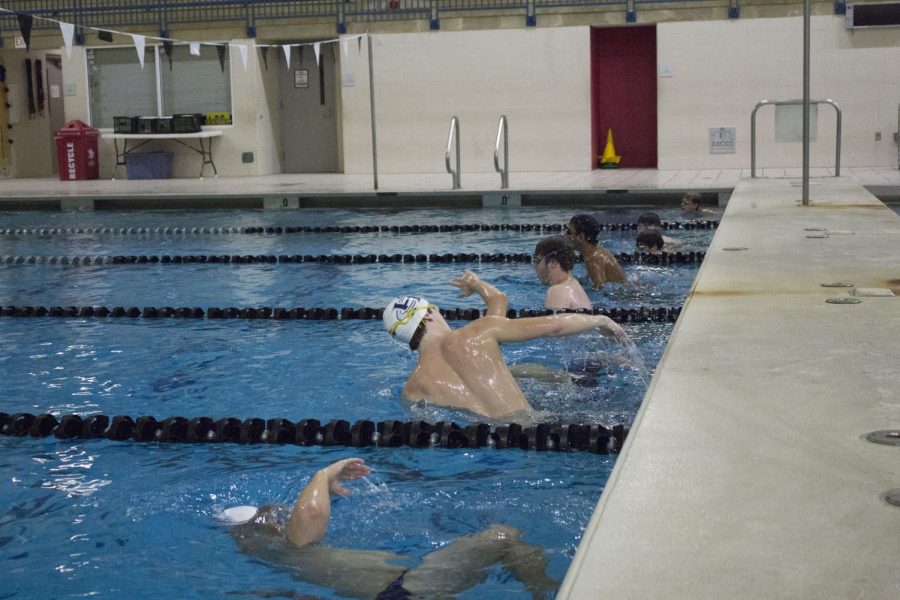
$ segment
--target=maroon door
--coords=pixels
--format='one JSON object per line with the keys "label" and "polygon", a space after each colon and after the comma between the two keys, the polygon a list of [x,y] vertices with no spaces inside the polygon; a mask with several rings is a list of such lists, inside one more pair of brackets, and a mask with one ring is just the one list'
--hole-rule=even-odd
{"label": "maroon door", "polygon": [[620,168],[657,168],[657,100],[656,67],[656,26],[634,26],[627,27],[591,28],[592,155],[592,168],[597,168],[606,143],[607,131],[612,129],[616,154],[621,156]]}

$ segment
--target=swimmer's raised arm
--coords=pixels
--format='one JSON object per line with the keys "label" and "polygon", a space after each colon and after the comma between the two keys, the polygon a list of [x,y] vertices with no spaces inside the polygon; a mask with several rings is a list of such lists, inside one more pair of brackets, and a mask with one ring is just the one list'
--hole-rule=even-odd
{"label": "swimmer's raised arm", "polygon": [[548,316],[505,320],[497,323],[496,330],[497,341],[501,343],[518,342],[543,337],[561,337],[573,335],[595,329],[603,335],[613,338],[621,342],[629,340],[627,333],[616,323],[608,317],[600,315],[570,314],[558,314]]}
{"label": "swimmer's raised arm", "polygon": [[461,276],[451,281],[451,285],[460,289],[459,297],[466,297],[470,295],[474,292],[480,294],[487,307],[486,316],[505,316],[508,305],[508,299],[506,295],[494,286],[480,279],[477,275],[467,269]]}
{"label": "swimmer's raised arm", "polygon": [[345,496],[350,495],[350,490],[340,485],[340,481],[356,479],[368,475],[371,471],[361,458],[348,458],[334,463],[316,472],[300,494],[293,507],[286,533],[287,538],[295,545],[302,546],[319,541],[324,537],[330,517],[330,494]]}

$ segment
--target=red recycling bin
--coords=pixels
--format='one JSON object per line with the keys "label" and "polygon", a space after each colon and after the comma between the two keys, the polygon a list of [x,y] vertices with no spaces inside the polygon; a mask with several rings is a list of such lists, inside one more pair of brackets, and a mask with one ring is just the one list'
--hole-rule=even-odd
{"label": "red recycling bin", "polygon": [[99,160],[98,143],[99,133],[97,129],[90,127],[79,120],[74,120],[68,122],[56,132],[55,138],[57,146],[57,153],[59,177],[62,181],[94,179],[99,178]]}

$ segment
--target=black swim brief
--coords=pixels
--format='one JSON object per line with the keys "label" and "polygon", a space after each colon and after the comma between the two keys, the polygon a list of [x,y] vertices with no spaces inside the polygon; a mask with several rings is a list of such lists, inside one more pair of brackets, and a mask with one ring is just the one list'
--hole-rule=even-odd
{"label": "black swim brief", "polygon": [[405,571],[399,576],[381,592],[376,596],[375,600],[403,600],[412,598],[412,594],[403,587]]}

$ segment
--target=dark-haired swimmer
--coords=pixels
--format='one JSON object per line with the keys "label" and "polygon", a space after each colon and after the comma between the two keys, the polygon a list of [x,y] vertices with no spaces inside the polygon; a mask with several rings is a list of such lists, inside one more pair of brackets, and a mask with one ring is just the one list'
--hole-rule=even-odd
{"label": "dark-haired swimmer", "polygon": [[623,342],[630,340],[624,330],[607,316],[581,314],[559,314],[539,317],[510,319],[506,317],[508,297],[492,285],[479,279],[474,273],[467,271],[450,284],[460,289],[462,298],[477,292],[486,304],[486,315],[455,330],[449,326],[436,307],[420,297],[400,296],[389,303],[383,314],[384,325],[392,336],[419,353],[418,362],[403,390],[405,398],[412,401],[424,399],[437,405],[462,409],[494,419],[532,409],[505,361],[500,348],[501,344],[525,341],[538,338],[568,336],[593,330]]}
{"label": "dark-haired swimmer", "polygon": [[625,273],[612,254],[598,242],[600,229],[600,225],[595,218],[587,214],[579,214],[572,217],[568,226],[568,234],[577,251],[581,254],[585,262],[588,274],[594,289],[599,289],[606,283],[626,283]]}
{"label": "dark-haired swimmer", "polygon": [[645,212],[640,215],[637,222],[637,232],[638,236],[643,233],[659,233],[662,237],[663,241],[666,246],[677,244],[676,240],[663,234],[662,223],[658,214],[654,212]]}
{"label": "dark-haired swimmer", "polygon": [[348,458],[334,463],[316,472],[300,494],[292,509],[282,505],[268,505],[261,508],[241,507],[225,510],[225,517],[234,524],[231,533],[242,551],[268,562],[289,567],[294,576],[313,585],[332,589],[341,596],[367,599],[408,598],[451,598],[485,580],[491,567],[499,563],[524,584],[533,597],[549,597],[559,585],[544,572],[548,561],[540,547],[529,545],[520,540],[521,532],[510,527],[495,524],[478,533],[459,537],[441,549],[428,553],[417,567],[411,568],[395,563],[407,557],[384,551],[334,548],[320,543],[326,532],[331,512],[331,494],[347,496],[351,491],[340,483],[366,476],[371,472],[361,458]]}
{"label": "dark-haired swimmer", "polygon": [[636,239],[636,246],[639,251],[653,253],[657,253],[661,252],[664,246],[664,241],[661,233],[648,231],[639,234]]}
{"label": "dark-haired swimmer", "polygon": [[575,251],[570,241],[565,236],[557,235],[539,241],[535,248],[533,258],[533,266],[540,281],[544,284],[549,286],[545,298],[544,307],[550,309],[588,309],[593,308],[590,300],[579,282],[571,274],[575,261]]}

